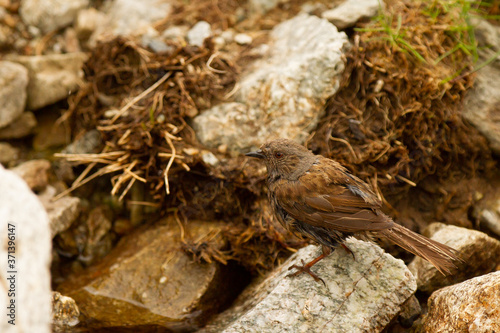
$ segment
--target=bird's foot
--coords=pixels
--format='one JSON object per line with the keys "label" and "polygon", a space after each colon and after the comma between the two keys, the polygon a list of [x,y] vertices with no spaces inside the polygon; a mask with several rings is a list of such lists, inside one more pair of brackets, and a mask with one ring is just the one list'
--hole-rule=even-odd
{"label": "bird's foot", "polygon": [[339,244],[344,248],[346,252],[351,254],[354,260],[355,262],[356,260],[355,256],[353,252],[353,251],[348,248],[344,243]]}
{"label": "bird's foot", "polygon": [[305,264],[303,260],[301,260],[302,264],[302,266],[297,265],[293,265],[288,268],[289,270],[293,269],[297,269],[297,272],[293,273],[287,275],[287,277],[294,277],[300,274],[305,273],[309,274],[316,282],[317,282],[321,281],[326,287],[326,284],[323,279],[322,279],[316,274],[310,270],[310,269],[312,265],[306,264]]}

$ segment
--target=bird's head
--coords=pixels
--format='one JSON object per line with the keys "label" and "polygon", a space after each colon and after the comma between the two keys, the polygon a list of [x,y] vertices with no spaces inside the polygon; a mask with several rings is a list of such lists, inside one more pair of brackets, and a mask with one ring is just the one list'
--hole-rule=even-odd
{"label": "bird's head", "polygon": [[305,147],[287,139],[275,139],[262,145],[259,150],[245,154],[249,156],[263,159],[266,165],[268,174],[270,180],[275,180],[281,178],[291,180],[295,180],[306,171],[307,171],[315,160],[315,155]]}

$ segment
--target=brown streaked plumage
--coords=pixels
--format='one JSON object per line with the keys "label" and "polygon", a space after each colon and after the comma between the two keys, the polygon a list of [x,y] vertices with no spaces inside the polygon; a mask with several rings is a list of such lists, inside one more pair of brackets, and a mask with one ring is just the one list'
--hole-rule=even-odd
{"label": "brown streaked plumage", "polygon": [[288,139],[277,139],[264,144],[259,150],[245,155],[263,159],[266,165],[268,174],[269,199],[276,216],[286,229],[303,234],[323,246],[323,254],[305,265],[290,267],[300,269],[295,275],[306,271],[318,281],[322,280],[309,270],[313,265],[326,256],[339,244],[348,250],[343,243],[346,237],[353,236],[363,239],[369,239],[373,237],[384,237],[406,250],[429,261],[443,274],[450,274],[456,266],[454,261],[461,261],[452,248],[418,234],[396,223],[381,211],[381,203],[369,186],[360,179],[352,175],[341,165],[337,162],[319,155],[315,155],[304,147]]}

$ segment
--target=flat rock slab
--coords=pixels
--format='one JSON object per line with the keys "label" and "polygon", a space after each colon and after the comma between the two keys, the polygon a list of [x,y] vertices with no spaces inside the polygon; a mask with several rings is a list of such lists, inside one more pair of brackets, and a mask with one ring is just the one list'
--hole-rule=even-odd
{"label": "flat rock slab", "polygon": [[300,265],[303,259],[306,263],[321,253],[320,248],[312,245],[300,250],[263,282],[250,288],[243,293],[232,308],[222,314],[201,332],[370,332],[380,332],[401,309],[402,304],[416,291],[416,281],[403,262],[387,254],[377,245],[349,238],[345,244],[355,253],[356,259],[341,248],[314,266],[313,270],[325,281],[326,285],[314,281],[309,275],[305,274],[289,278],[285,276],[290,272],[287,268],[294,264]]}
{"label": "flat rock slab", "polygon": [[[196,263],[191,257],[181,250],[181,229],[172,217],[156,226],[141,230],[137,230],[132,234],[121,239],[118,245],[99,264],[92,266],[82,273],[74,275],[59,288],[63,294],[74,299],[83,315],[92,319],[92,323],[84,323],[93,327],[115,327],[164,329],[193,331],[211,315],[217,312],[231,294],[231,286],[236,284],[233,270],[228,269],[224,271],[227,267],[215,262],[209,263]],[[205,237],[210,233],[215,233],[224,225],[220,222],[190,221],[185,228],[185,238],[191,237],[196,240]],[[214,246],[224,246],[223,238],[214,236]]]}
{"label": "flat rock slab", "polygon": [[422,321],[422,325],[415,332],[452,332],[456,333],[477,332],[500,332],[500,271],[477,277],[455,285],[443,288],[433,293],[428,301],[428,312]]}
{"label": "flat rock slab", "polygon": [[252,65],[242,77],[238,85],[240,89],[235,95],[234,102],[221,104],[205,111],[193,119],[193,125],[199,139],[204,145],[214,148],[224,145],[231,151],[244,152],[260,146],[263,142],[275,137],[286,137],[303,143],[309,134],[317,125],[322,115],[325,101],[338,90],[340,77],[344,69],[343,55],[349,44],[347,36],[327,20],[305,14],[301,14],[278,25],[271,32],[271,40],[267,54]]}

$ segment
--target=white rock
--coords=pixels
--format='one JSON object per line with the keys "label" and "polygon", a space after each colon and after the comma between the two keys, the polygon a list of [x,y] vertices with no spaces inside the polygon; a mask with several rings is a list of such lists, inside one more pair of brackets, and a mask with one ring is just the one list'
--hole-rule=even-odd
{"label": "white rock", "polygon": [[24,67],[16,63],[5,61],[0,61],[0,128],[8,125],[21,115],[24,110],[27,96],[28,72]]}
{"label": "white rock", "polygon": [[385,2],[377,0],[346,0],[337,7],[322,13],[322,17],[334,24],[337,28],[341,30],[354,25],[357,22],[362,19],[370,18],[377,15],[379,8],[383,8]]}
{"label": "white rock", "polygon": [[27,107],[32,110],[40,108],[54,103],[65,98],[72,93],[74,93],[82,83],[83,73],[82,68],[83,64],[88,58],[85,53],[69,53],[67,54],[56,54],[36,56],[10,56],[9,60],[19,63],[27,68],[29,77]]}
{"label": "white rock", "polygon": [[[50,271],[51,247],[51,240],[47,214],[41,203],[28,187],[24,181],[12,172],[6,170],[0,165],[0,226],[2,233],[0,240],[0,278],[4,287],[0,288],[0,302],[4,307],[3,318],[0,322],[0,332],[5,333],[32,332],[47,333],[51,332],[50,326],[51,314]],[[11,254],[14,258],[13,267],[7,266],[9,240],[8,236],[9,224],[15,226],[14,235],[14,242],[15,252]],[[12,319],[6,315],[11,313],[6,307],[14,299],[15,301],[15,326],[8,323]],[[15,276],[15,298],[9,297],[8,293],[11,286],[8,277]],[[13,270],[17,273],[8,273]]]}
{"label": "white rock", "polygon": [[202,46],[205,39],[212,36],[213,34],[211,27],[209,23],[204,21],[201,21],[197,23],[187,32],[187,38],[188,42],[192,45],[201,47]]}
{"label": "white rock", "polygon": [[234,37],[235,42],[241,45],[246,45],[251,44],[253,40],[251,36],[243,33],[238,33],[240,34],[236,34]]}
{"label": "white rock", "polygon": [[355,253],[356,259],[341,248],[315,265],[312,270],[325,281],[326,285],[316,282],[307,274],[302,274],[296,277],[286,277],[290,272],[288,268],[294,264],[300,265],[302,260],[308,262],[321,253],[320,247],[311,245],[299,251],[261,283],[245,290],[232,307],[222,314],[202,332],[374,332],[374,326],[380,332],[399,312],[404,302],[410,298],[416,289],[416,281],[403,262],[387,254],[377,245],[349,238],[345,244]]}
{"label": "white rock", "polygon": [[348,45],[347,35],[339,33],[334,25],[323,19],[305,14],[302,14],[275,27],[271,34],[271,46],[268,53],[261,59],[255,62],[247,73],[243,74],[239,84],[240,90],[234,95],[235,102],[218,105],[202,113],[193,119],[193,125],[200,141],[205,145],[214,148],[224,144],[232,151],[248,151],[248,149],[259,147],[262,142],[275,137],[286,137],[303,143],[310,131],[314,129],[322,115],[325,101],[337,91],[341,75],[344,69],[343,54]]}
{"label": "white rock", "polygon": [[22,19],[26,24],[35,26],[41,29],[45,33],[53,31],[71,24],[75,19],[79,10],[83,9],[89,5],[89,0],[22,0],[20,6],[19,12]]}

